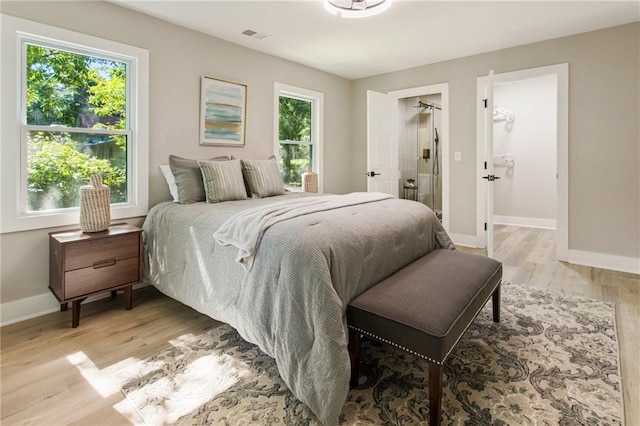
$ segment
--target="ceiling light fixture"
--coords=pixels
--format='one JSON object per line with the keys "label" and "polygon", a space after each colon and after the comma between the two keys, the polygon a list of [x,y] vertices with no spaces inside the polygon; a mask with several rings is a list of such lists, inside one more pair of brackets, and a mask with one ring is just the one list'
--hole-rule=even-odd
{"label": "ceiling light fixture", "polygon": [[325,7],[331,14],[339,14],[345,18],[356,18],[373,16],[383,12],[388,9],[391,5],[392,0],[324,0]]}

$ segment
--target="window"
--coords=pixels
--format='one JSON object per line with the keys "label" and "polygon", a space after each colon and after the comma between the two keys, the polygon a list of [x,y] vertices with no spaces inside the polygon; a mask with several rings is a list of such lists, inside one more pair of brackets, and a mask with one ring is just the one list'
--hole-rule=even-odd
{"label": "window", "polygon": [[19,82],[17,97],[3,96],[3,109],[18,111],[16,125],[3,125],[2,164],[2,232],[8,232],[78,223],[79,186],[88,185],[91,174],[100,174],[104,183],[111,188],[111,216],[115,219],[145,215],[148,207],[148,123],[148,51],[3,15],[2,20],[3,51],[12,51],[18,73],[2,65],[2,93],[13,93],[4,89]]}
{"label": "window", "polygon": [[100,174],[104,183],[111,188],[111,204],[127,203],[128,199],[127,182],[128,159],[127,150],[131,135],[126,119],[126,112],[130,99],[127,95],[128,63],[49,47],[24,40],[26,80],[23,88],[26,103],[23,131],[26,136],[27,160],[26,176],[27,182],[26,212],[31,212],[72,208],[80,206],[79,187],[88,184],[91,174]]}
{"label": "window", "polygon": [[[321,150],[322,108],[323,94],[321,93],[282,84],[275,83],[276,112],[275,135],[276,144],[275,148],[286,189],[293,191],[301,191],[302,183],[302,174],[310,168],[317,172],[321,171]],[[319,172],[319,191],[322,192],[322,174]]]}

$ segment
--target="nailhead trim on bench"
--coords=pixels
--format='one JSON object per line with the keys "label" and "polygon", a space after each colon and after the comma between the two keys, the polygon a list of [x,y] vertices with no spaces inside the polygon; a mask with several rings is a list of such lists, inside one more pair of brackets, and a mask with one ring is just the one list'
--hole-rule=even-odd
{"label": "nailhead trim on bench", "polygon": [[[427,360],[438,365],[443,365],[450,354],[457,344],[461,338],[466,332],[476,318],[476,316],[469,322],[463,331],[451,347],[445,356],[442,361],[436,361],[429,357],[422,354],[416,352],[403,346],[388,340],[369,332],[353,326],[347,324],[347,327],[359,332],[362,334],[372,337],[378,340],[396,347],[408,352],[419,357]],[[501,285],[501,280],[494,288],[493,290],[485,300],[482,305],[483,308],[489,300],[493,295],[498,287]]]}
{"label": "nailhead trim on bench", "polygon": [[409,349],[386,339],[380,337],[374,334],[352,326],[347,327],[362,333],[361,334],[367,335],[376,339],[383,342],[399,348],[405,351],[434,363],[441,365],[442,363],[434,360],[428,357]]}

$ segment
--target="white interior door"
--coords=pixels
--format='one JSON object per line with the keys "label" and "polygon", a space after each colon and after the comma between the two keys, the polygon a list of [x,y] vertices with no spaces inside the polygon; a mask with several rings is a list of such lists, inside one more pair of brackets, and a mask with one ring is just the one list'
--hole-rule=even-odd
{"label": "white interior door", "polygon": [[485,220],[486,226],[487,248],[487,253],[488,257],[494,257],[494,190],[495,178],[493,160],[493,111],[494,107],[493,96],[493,70],[490,70],[487,78],[487,82],[485,92],[484,118],[485,122],[485,143],[484,166],[484,172],[482,178],[485,182],[486,192],[486,216]]}
{"label": "white interior door", "polygon": [[367,191],[387,193],[398,198],[398,147],[396,127],[397,116],[396,99],[386,94],[368,90],[367,97]]}

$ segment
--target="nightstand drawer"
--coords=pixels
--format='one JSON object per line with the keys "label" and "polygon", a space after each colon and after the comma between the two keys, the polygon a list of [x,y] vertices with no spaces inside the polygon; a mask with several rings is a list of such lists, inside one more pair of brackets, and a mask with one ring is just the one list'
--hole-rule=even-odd
{"label": "nightstand drawer", "polygon": [[136,253],[135,257],[124,259],[102,259],[93,265],[88,267],[65,272],[65,299],[69,299],[111,288],[129,283],[135,283],[139,282],[140,273],[139,268],[139,258]]}
{"label": "nightstand drawer", "polygon": [[68,244],[64,247],[65,251],[65,260],[64,271],[71,271],[83,268],[92,268],[96,262],[107,261],[111,259],[118,261],[133,257],[137,258],[139,254],[139,233],[130,233],[114,237],[91,240],[78,243]]}

